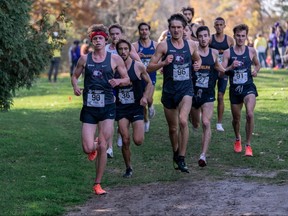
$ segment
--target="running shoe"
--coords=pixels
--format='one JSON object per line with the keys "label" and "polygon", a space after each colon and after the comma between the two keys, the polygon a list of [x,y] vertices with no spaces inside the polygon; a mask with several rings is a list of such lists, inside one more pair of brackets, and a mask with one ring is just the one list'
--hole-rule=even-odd
{"label": "running shoe", "polygon": [[117,146],[120,148],[122,148],[123,144],[121,135],[118,133],[117,142]]}
{"label": "running shoe", "polygon": [[175,170],[179,170],[178,163],[178,149],[177,151],[173,153],[173,166]]}
{"label": "running shoe", "polygon": [[224,132],[224,129],[221,123],[217,123],[216,126],[216,130],[220,132]]}
{"label": "running shoe", "polygon": [[[94,151],[88,154],[88,159],[91,161],[93,161],[97,156],[97,150]],[[94,141],[95,149],[97,149],[98,141],[98,137],[96,137]]]}
{"label": "running shoe", "polygon": [[242,152],[242,148],[241,141],[240,140],[236,140],[234,144],[234,152],[238,153]]}
{"label": "running shoe", "polygon": [[94,151],[88,154],[88,159],[91,161],[95,160],[97,156],[97,150]]}
{"label": "running shoe", "polygon": [[109,147],[106,152],[107,152],[107,157],[109,158],[113,158],[113,149],[110,147]]}
{"label": "running shoe", "polygon": [[93,189],[95,193],[95,194],[99,195],[103,195],[107,193],[105,190],[103,190],[100,184],[95,184],[93,187]]}
{"label": "running shoe", "polygon": [[156,113],[154,106],[152,104],[152,106],[148,108],[148,111],[149,119],[155,118],[154,117]]}
{"label": "running shoe", "polygon": [[132,170],[133,172],[132,168],[129,167],[129,169],[128,167],[123,175],[124,178],[128,178],[132,177]]}
{"label": "running shoe", "polygon": [[148,133],[150,128],[150,121],[149,120],[146,122],[144,122],[144,127],[145,133]]}
{"label": "running shoe", "polygon": [[199,166],[201,167],[205,167],[207,165],[206,158],[205,154],[202,153],[200,156],[198,163]]}
{"label": "running shoe", "polygon": [[178,160],[177,164],[180,171],[183,172],[189,173],[189,171],[187,165],[186,166],[185,160],[183,156],[179,156],[178,159]]}
{"label": "running shoe", "polygon": [[253,155],[252,149],[250,145],[246,145],[245,148],[245,156],[249,156],[252,157]]}

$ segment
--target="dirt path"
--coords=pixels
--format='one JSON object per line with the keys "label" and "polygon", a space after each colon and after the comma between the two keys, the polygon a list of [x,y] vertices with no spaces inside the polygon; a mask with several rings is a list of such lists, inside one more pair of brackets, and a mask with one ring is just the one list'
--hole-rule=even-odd
{"label": "dirt path", "polygon": [[229,179],[214,181],[209,180],[199,181],[189,179],[185,180],[181,180],[171,183],[158,183],[129,187],[113,188],[109,190],[109,194],[102,196],[96,196],[91,199],[83,206],[77,206],[68,213],[67,216],[88,216],[99,215],[104,216],[111,215],[116,216],[131,215],[135,216],[140,215],[145,215],[150,216],[155,215],[211,215],[248,215],[288,215],[288,185],[281,186],[244,181],[241,177],[233,177]]}

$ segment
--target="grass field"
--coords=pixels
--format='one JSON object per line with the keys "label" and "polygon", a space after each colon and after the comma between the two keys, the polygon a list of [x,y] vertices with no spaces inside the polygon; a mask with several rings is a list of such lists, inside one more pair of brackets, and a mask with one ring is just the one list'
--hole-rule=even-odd
{"label": "grass field", "polygon": [[[57,83],[48,83],[46,78],[40,78],[30,90],[19,90],[14,100],[14,105],[10,111],[0,113],[0,150],[1,154],[0,163],[0,215],[60,215],[64,213],[67,207],[84,203],[89,197],[94,196],[92,192],[92,186],[95,175],[94,164],[88,161],[86,155],[82,152],[80,132],[81,126],[79,119],[79,114],[82,104],[81,97],[74,97],[68,76],[62,75]],[[102,185],[106,189],[123,185],[135,185],[152,182],[173,181],[185,177],[193,178],[197,176],[203,178],[207,176],[214,178],[226,178],[229,170],[236,168],[248,168],[258,172],[278,172],[275,178],[256,177],[252,180],[268,181],[272,183],[287,183],[288,149],[287,141],[288,125],[288,71],[281,70],[277,71],[263,70],[255,80],[259,94],[255,111],[255,128],[252,143],[254,154],[253,158],[244,157],[240,154],[233,154],[234,133],[231,124],[231,115],[227,91],[225,96],[224,133],[215,132],[216,116],[214,111],[212,123],[212,139],[209,151],[208,166],[201,170],[197,164],[201,148],[201,130],[193,133],[190,124],[190,135],[186,161],[190,169],[190,174],[179,173],[172,168],[172,156],[167,127],[160,101],[161,93],[161,76],[159,76],[154,99],[157,113],[151,124],[150,132],[146,134],[144,145],[139,147],[132,145],[133,178],[129,179],[122,178],[125,167],[120,150],[115,145],[114,150],[115,157],[108,161]],[[241,132],[243,140],[245,136],[244,128],[245,124],[245,109],[243,109]]]}

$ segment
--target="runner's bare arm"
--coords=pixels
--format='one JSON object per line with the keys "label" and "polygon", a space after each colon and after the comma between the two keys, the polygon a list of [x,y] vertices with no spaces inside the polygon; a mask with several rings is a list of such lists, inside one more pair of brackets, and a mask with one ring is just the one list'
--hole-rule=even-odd
{"label": "runner's bare arm", "polygon": [[153,91],[153,85],[149,75],[146,70],[146,67],[142,64],[138,64],[138,69],[140,73],[141,79],[143,79],[146,83],[145,92],[144,90],[143,96],[140,102],[140,105],[145,106],[150,102],[152,103]]}
{"label": "runner's bare arm", "polygon": [[215,68],[218,72],[218,75],[221,77],[223,77],[225,73],[225,68],[219,63],[218,58],[219,53],[218,50],[214,49],[212,49],[212,53],[215,64]]}
{"label": "runner's bare arm", "polygon": [[115,71],[117,70],[121,77],[121,79],[114,79],[114,78],[108,81],[112,86],[113,87],[120,85],[121,86],[125,86],[130,84],[130,81],[125,64],[122,58],[118,55],[112,55],[111,58],[111,65],[113,70]]}
{"label": "runner's bare arm", "polygon": [[231,65],[228,65],[228,62],[230,58],[230,49],[226,49],[223,54],[222,66],[224,67],[226,71],[225,72],[226,75],[229,75],[234,68],[238,66],[239,62],[236,60],[235,59]]}
{"label": "runner's bare arm", "polygon": [[227,35],[227,38],[229,47],[235,46],[234,45],[234,39],[230,36]]}
{"label": "runner's bare arm", "polygon": [[150,72],[156,71],[166,65],[170,64],[173,60],[173,55],[169,55],[162,61],[161,59],[165,54],[167,50],[167,45],[166,41],[162,41],[164,42],[159,43],[154,54],[152,56],[149,65],[147,66],[147,70],[148,74]]}
{"label": "runner's bare arm", "polygon": [[87,55],[83,56],[81,56],[78,61],[73,73],[72,77],[71,78],[71,83],[73,87],[74,93],[76,96],[80,96],[81,94],[81,90],[78,86],[78,79],[80,75],[81,75],[84,70],[87,59]]}
{"label": "runner's bare arm", "polygon": [[198,52],[198,48],[195,42],[190,40],[188,41],[190,50],[192,57],[193,62],[194,60],[193,67],[194,71],[198,71],[199,70],[202,63],[201,57],[200,56]]}
{"label": "runner's bare arm", "polygon": [[164,30],[161,34],[159,38],[158,39],[158,43],[159,43],[164,40],[167,36],[168,30]]}
{"label": "runner's bare arm", "polygon": [[258,59],[256,51],[253,47],[249,47],[249,51],[250,59],[252,55],[252,60],[254,67],[253,71],[251,73],[253,77],[256,77],[261,67],[261,65]]}
{"label": "runner's bare arm", "polygon": [[133,60],[141,62],[141,60],[134,46],[131,46],[131,49],[130,56]]}

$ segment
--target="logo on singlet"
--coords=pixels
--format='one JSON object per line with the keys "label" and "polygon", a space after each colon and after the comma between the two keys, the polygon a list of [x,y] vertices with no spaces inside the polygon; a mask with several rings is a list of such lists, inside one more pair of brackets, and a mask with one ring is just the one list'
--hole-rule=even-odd
{"label": "logo on singlet", "polygon": [[93,73],[93,78],[98,78],[102,79],[103,77],[103,71],[101,70],[94,70]]}
{"label": "logo on singlet", "polygon": [[180,54],[176,54],[175,57],[175,63],[183,64],[184,62],[184,55]]}

